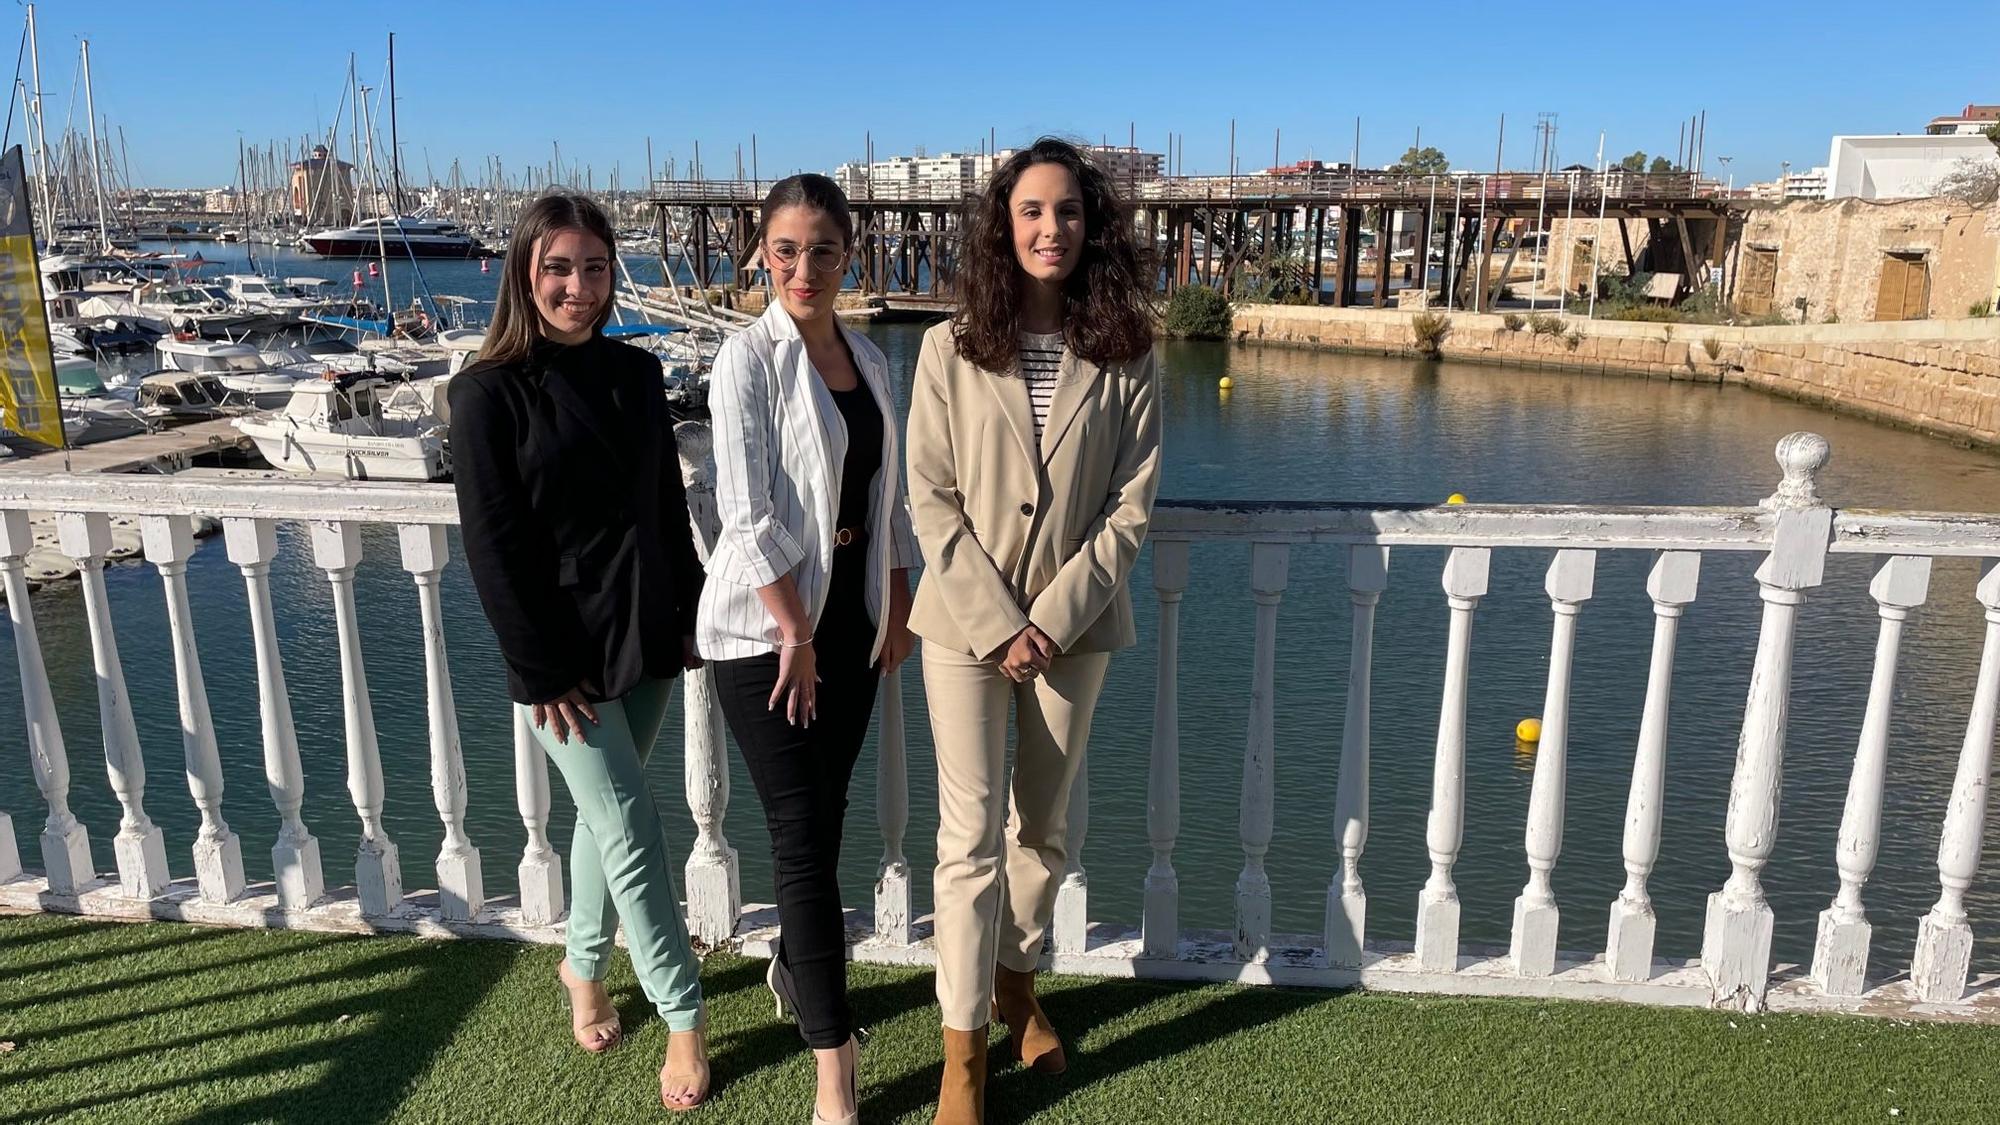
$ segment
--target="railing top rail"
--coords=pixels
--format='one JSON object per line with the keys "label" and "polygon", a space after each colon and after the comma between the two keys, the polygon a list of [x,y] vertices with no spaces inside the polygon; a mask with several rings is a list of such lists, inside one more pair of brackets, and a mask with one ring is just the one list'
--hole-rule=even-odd
{"label": "railing top rail", "polygon": [[[1151,535],[1165,540],[1333,543],[1455,547],[1717,550],[1769,550],[1776,513],[1764,507],[1704,507],[1390,503],[1258,500],[1162,500],[1156,508]],[[397,524],[454,524],[458,519],[455,495],[449,485],[238,478],[218,475],[67,475],[0,475],[0,510],[91,512],[125,515],[198,515],[295,521],[335,520]],[[1913,512],[1852,509],[1834,511],[1831,552],[2000,557],[2000,514]]]}

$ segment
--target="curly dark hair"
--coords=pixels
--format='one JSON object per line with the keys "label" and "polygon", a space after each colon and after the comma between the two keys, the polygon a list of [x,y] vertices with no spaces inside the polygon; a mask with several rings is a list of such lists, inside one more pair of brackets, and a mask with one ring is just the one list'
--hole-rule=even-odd
{"label": "curly dark hair", "polygon": [[1084,202],[1085,236],[1081,259],[1064,284],[1064,338],[1071,353],[1101,365],[1130,361],[1145,355],[1154,342],[1149,276],[1134,235],[1130,219],[1108,175],[1072,143],[1044,135],[1028,148],[1014,153],[992,173],[982,193],[969,201],[962,255],[954,280],[957,310],[953,318],[953,342],[960,356],[984,369],[1007,374],[1015,369],[1019,345],[1022,272],[1013,245],[1009,199],[1023,172],[1039,163],[1060,163],[1075,176]]}

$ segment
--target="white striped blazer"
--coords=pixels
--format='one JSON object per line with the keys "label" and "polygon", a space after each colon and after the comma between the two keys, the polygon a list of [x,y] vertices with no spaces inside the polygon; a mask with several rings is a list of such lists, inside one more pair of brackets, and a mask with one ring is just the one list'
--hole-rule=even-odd
{"label": "white striped blazer", "polygon": [[[762,318],[724,343],[711,373],[710,397],[720,532],[710,555],[698,612],[697,647],[704,659],[737,659],[774,652],[780,640],[779,628],[755,590],[792,574],[811,622],[816,626],[825,605],[848,436],[845,423],[824,382],[812,368],[794,320],[775,299]],[[871,341],[841,326],[863,382],[871,390],[884,418],[883,451],[868,515],[867,610],[878,627],[870,659],[877,659],[886,634],[885,604],[893,569],[915,567],[922,558],[909,519],[901,475],[900,428],[890,393],[886,358]]]}

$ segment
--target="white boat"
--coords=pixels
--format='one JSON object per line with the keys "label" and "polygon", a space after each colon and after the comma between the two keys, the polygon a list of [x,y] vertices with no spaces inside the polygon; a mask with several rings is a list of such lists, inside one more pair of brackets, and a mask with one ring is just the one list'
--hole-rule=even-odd
{"label": "white boat", "polygon": [[88,444],[152,431],[155,425],[126,398],[114,393],[104,385],[93,361],[86,358],[62,358],[56,364],[59,403],[66,439],[72,445]]}
{"label": "white boat", "polygon": [[266,361],[255,346],[243,343],[163,338],[155,347],[161,366],[169,370],[213,374],[228,390],[240,394],[248,404],[261,409],[275,409],[286,405],[299,382],[319,378],[321,371],[275,367]]}
{"label": "white boat", "polygon": [[413,215],[383,217],[361,220],[348,227],[322,230],[303,235],[301,244],[320,256],[342,258],[370,258],[385,253],[392,257],[443,258],[463,259],[484,256],[488,253],[479,241],[455,222],[430,217],[426,209]]}
{"label": "white boat", "polygon": [[[281,279],[252,274],[227,274],[214,279],[235,301],[248,308],[268,312],[301,316],[331,307],[336,302],[324,291],[333,284],[329,279]],[[310,281],[310,285],[301,285],[300,281]]]}
{"label": "white boat", "polygon": [[443,423],[427,411],[411,408],[414,392],[403,386],[392,387],[379,379],[364,378],[356,380],[315,380],[300,383],[283,409],[237,418],[232,424],[253,440],[261,455],[275,468],[295,474],[346,479],[423,481],[439,479],[450,470]]}
{"label": "white boat", "polygon": [[229,390],[213,373],[169,370],[153,373],[140,379],[137,388],[137,409],[148,418],[189,420],[243,414],[253,409],[238,393]]}

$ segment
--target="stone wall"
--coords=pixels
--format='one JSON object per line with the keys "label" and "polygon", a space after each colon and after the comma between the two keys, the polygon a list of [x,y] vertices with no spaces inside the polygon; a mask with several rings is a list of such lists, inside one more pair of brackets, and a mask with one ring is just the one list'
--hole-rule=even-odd
{"label": "stone wall", "polygon": [[[1546,314],[1551,332],[1535,332],[1532,321],[1510,330],[1503,315],[1452,313],[1442,355],[1449,359],[1742,384],[1976,445],[2000,448],[2000,318],[1765,327],[1760,328],[1600,321]],[[1237,341],[1278,343],[1381,354],[1416,355],[1410,311],[1237,305],[1233,330]]]}

